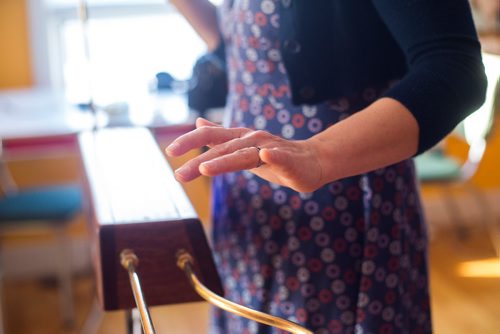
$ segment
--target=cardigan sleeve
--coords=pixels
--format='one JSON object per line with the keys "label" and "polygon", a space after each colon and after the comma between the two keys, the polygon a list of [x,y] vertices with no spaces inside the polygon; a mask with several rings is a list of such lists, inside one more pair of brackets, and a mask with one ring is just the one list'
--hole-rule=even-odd
{"label": "cardigan sleeve", "polygon": [[468,0],[371,0],[380,16],[403,51],[405,55],[409,70],[401,80],[384,95],[396,99],[409,109],[419,124],[419,141],[418,154],[433,146],[453,130],[455,126],[483,103],[486,86],[486,79],[482,62],[480,46],[472,19]]}

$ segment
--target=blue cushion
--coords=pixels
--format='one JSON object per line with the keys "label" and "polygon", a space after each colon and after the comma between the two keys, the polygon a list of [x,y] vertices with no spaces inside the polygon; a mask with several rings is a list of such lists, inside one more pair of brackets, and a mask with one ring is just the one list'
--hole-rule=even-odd
{"label": "blue cushion", "polygon": [[457,161],[443,154],[439,151],[429,151],[415,158],[415,161],[417,176],[421,181],[447,181],[459,179],[461,172],[461,166]]}
{"label": "blue cushion", "polygon": [[70,218],[80,210],[82,205],[82,194],[80,188],[75,185],[63,185],[61,186],[55,186],[22,190],[19,193],[0,198],[0,222],[31,221],[41,220],[64,221]]}

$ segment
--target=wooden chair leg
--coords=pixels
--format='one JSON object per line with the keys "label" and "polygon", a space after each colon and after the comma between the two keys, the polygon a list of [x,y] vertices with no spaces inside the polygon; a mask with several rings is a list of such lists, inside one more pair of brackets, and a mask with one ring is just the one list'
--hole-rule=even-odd
{"label": "wooden chair leg", "polygon": [[66,235],[64,226],[60,226],[56,228],[56,236],[57,240],[59,257],[58,262],[58,278],[61,314],[62,315],[63,325],[68,328],[72,328],[75,324],[75,314],[73,301],[71,263],[71,250],[67,235]]}
{"label": "wooden chair leg", "polygon": [[101,324],[104,315],[104,311],[102,311],[97,298],[94,298],[91,308],[80,331],[80,334],[96,334]]}
{"label": "wooden chair leg", "polygon": [[461,213],[461,208],[456,202],[453,190],[451,186],[447,184],[443,185],[444,201],[445,206],[450,219],[451,225],[459,241],[462,242],[466,241],[469,237],[469,232],[467,227],[466,222]]}
{"label": "wooden chair leg", "polygon": [[0,253],[0,334],[4,334],[5,332],[4,312],[3,307],[3,280],[4,276],[3,271],[3,266],[1,252]]}
{"label": "wooden chair leg", "polygon": [[493,248],[495,249],[496,256],[500,258],[500,219],[495,216],[495,212],[491,206],[488,202],[487,198],[482,191],[471,184],[467,184],[467,188],[472,195],[477,205],[480,209],[482,215],[481,217],[481,221],[487,233]]}

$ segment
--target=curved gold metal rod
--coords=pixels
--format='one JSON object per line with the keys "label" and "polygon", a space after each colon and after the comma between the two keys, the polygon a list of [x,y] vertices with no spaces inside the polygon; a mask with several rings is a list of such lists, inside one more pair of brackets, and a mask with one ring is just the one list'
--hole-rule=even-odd
{"label": "curved gold metal rod", "polygon": [[308,330],[301,326],[293,322],[245,307],[230,301],[216,294],[203,285],[196,276],[192,267],[194,261],[191,255],[186,250],[180,250],[177,254],[177,265],[183,270],[184,270],[192,286],[200,296],[212,304],[220,308],[237,315],[271,326],[282,329],[295,334],[313,334],[313,332]]}

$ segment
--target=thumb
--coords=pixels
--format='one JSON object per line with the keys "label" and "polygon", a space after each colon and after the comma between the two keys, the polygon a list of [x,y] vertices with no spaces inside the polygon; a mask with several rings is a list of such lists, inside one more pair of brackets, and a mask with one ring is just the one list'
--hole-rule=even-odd
{"label": "thumb", "polygon": [[287,169],[291,167],[290,154],[284,150],[279,148],[275,148],[269,149],[264,148],[259,152],[259,156],[262,161],[267,164],[274,167],[281,167]]}

